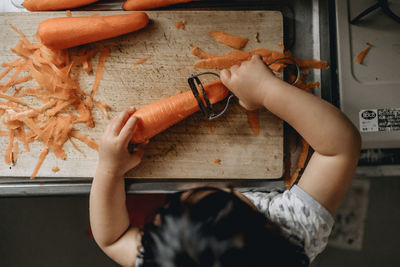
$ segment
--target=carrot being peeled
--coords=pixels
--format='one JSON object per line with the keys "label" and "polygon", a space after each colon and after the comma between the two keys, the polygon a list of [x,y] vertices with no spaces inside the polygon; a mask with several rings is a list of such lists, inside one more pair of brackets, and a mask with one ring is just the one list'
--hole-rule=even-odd
{"label": "carrot being peeled", "polygon": [[[199,107],[197,101],[190,90],[185,92],[157,101],[137,110],[133,115],[139,119],[132,138],[132,143],[143,143],[159,133],[163,131],[199,110]],[[212,104],[222,100],[228,95],[228,89],[223,85],[221,81],[216,81],[205,84],[204,88],[210,101]]]}
{"label": "carrot being peeled", "polygon": [[163,7],[176,4],[190,2],[195,0],[127,0],[122,6],[124,10],[130,10],[128,11],[138,10],[155,9],[153,8]]}
{"label": "carrot being peeled", "polygon": [[210,36],[216,40],[217,41],[231,47],[236,49],[240,49],[244,47],[247,43],[248,42],[248,38],[246,38],[220,31],[213,30],[209,32]]}
{"label": "carrot being peeled", "polygon": [[27,10],[32,11],[44,11],[61,10],[79,7],[81,6],[88,5],[92,3],[99,1],[97,0],[24,0],[23,5]]}
{"label": "carrot being peeled", "polygon": [[110,38],[136,31],[145,27],[148,23],[149,19],[146,13],[142,12],[136,12],[134,13],[108,16],[74,17],[61,17],[48,19],[40,23],[37,32],[37,37],[43,44],[52,49],[56,50],[63,49]]}

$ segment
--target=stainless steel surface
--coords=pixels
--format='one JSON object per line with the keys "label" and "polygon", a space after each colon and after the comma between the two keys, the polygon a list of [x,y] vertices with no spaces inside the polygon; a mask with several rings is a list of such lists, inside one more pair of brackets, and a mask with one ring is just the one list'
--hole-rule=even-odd
{"label": "stainless steel surface", "polygon": [[[130,194],[133,193],[168,193],[190,189],[203,186],[208,186],[234,188],[239,191],[247,191],[255,189],[260,190],[270,190],[274,188],[283,188],[284,184],[282,180],[266,180],[262,181],[258,180],[234,181],[230,180],[222,180],[214,181],[210,180],[198,181],[186,181],[182,182],[181,180],[173,181],[155,180],[151,181],[131,180],[126,180],[126,192]],[[91,179],[73,182],[63,181],[55,182],[54,179],[50,182],[20,182],[14,183],[10,182],[6,183],[0,183],[0,197],[15,197],[49,195],[76,195],[87,194],[90,192],[91,184]]]}
{"label": "stainless steel surface", "polygon": [[[231,3],[224,2],[220,3],[203,1],[197,2],[187,5],[189,9],[254,9],[281,10],[284,16],[285,30],[285,44],[298,58],[318,58],[321,53],[322,60],[327,60],[330,65],[330,54],[325,50],[320,50],[320,40],[327,42],[324,38],[329,35],[329,27],[319,27],[328,23],[325,15],[320,17],[320,13],[324,14],[330,11],[320,10],[321,2],[326,9],[328,1],[318,0],[305,0],[301,1],[281,0],[261,1],[257,0],[251,1],[242,0]],[[91,178],[83,178],[78,181],[65,178],[44,178],[31,181],[26,177],[0,178],[0,196],[26,196],[86,194],[90,193]],[[167,193],[199,186],[209,185],[214,186],[230,186],[242,191],[252,189],[269,189],[283,186],[283,180],[248,180],[244,181],[232,180],[198,180],[194,181],[186,180],[149,180],[131,179],[126,181],[127,193]],[[123,1],[100,1],[98,4],[82,8],[79,10],[120,10]],[[330,95],[323,92],[325,88],[331,89],[330,82],[330,76],[325,74],[329,71],[317,72],[309,77],[313,80],[322,77],[322,90],[314,92],[318,95]],[[3,0],[0,4],[0,11],[14,11],[25,12],[8,5],[8,0]],[[182,10],[182,4],[176,7]]]}

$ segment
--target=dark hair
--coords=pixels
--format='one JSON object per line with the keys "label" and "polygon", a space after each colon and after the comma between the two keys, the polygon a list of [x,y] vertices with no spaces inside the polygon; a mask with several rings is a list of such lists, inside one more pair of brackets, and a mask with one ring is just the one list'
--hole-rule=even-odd
{"label": "dark hair", "polygon": [[[279,227],[268,221],[263,214],[255,210],[239,198],[232,192],[228,192],[215,188],[200,188],[193,191],[191,195],[201,190],[210,189],[214,191],[197,201],[190,201],[190,195],[186,200],[181,201],[181,192],[170,195],[164,207],[160,208],[142,229],[142,245],[141,256],[143,260],[142,267],[181,267],[185,266],[196,267],[224,267],[249,266],[253,267],[280,266],[308,266],[309,260],[302,248],[295,245],[282,236]],[[154,216],[159,216],[158,223],[154,223]]]}

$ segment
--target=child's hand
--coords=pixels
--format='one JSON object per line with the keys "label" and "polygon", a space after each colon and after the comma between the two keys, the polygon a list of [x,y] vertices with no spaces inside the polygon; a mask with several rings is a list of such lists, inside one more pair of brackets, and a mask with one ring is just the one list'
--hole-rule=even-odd
{"label": "child's hand", "polygon": [[248,110],[253,110],[263,106],[266,93],[265,85],[275,81],[279,81],[264,63],[261,59],[259,55],[254,55],[250,61],[243,62],[240,67],[237,65],[233,66],[229,69],[225,69],[221,71],[220,76],[222,83],[230,89],[238,98],[241,105]]}
{"label": "child's hand", "polygon": [[131,115],[137,110],[132,107],[125,110],[112,119],[110,123],[107,126],[100,140],[99,153],[99,161],[97,170],[115,177],[122,177],[126,172],[139,164],[143,155],[143,150],[142,146],[136,147],[133,154],[129,153],[128,146],[133,134],[134,129],[137,123],[137,118]]}

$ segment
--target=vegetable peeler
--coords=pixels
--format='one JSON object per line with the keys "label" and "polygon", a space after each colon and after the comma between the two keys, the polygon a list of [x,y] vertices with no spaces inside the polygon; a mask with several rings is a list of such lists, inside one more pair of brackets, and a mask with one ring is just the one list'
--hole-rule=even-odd
{"label": "vegetable peeler", "polygon": [[203,85],[199,77],[200,76],[209,75],[213,75],[219,78],[218,74],[211,72],[205,72],[190,76],[188,79],[188,82],[193,94],[196,99],[202,113],[205,116],[210,120],[216,119],[217,118],[224,114],[227,109],[230,101],[234,96],[230,91],[225,99],[221,101],[221,103],[226,102],[225,107],[220,112],[216,112],[207,95]]}
{"label": "vegetable peeler", "polygon": [[[220,79],[220,76],[213,72],[204,72],[194,75],[193,75],[188,78],[188,82],[193,94],[196,99],[202,113],[205,116],[210,120],[216,119],[217,118],[224,114],[228,107],[231,99],[234,97],[233,93],[229,92],[226,98],[219,103],[227,102],[221,112],[216,112],[208,97],[203,85],[199,77],[206,75],[213,75]],[[300,69],[298,65],[294,59],[287,57],[283,58],[279,58],[267,64],[263,61],[266,66],[268,67],[272,64],[282,60],[286,60],[291,61],[296,68],[296,78],[292,85],[296,84],[299,80],[300,76]]]}

